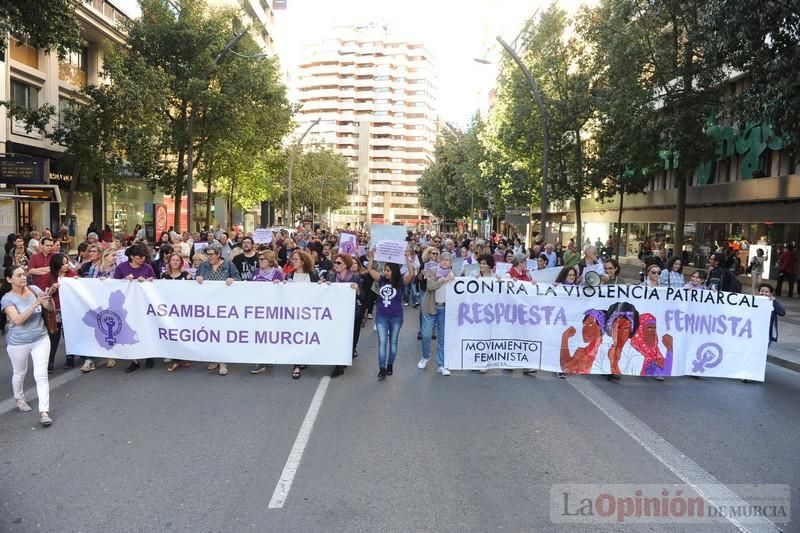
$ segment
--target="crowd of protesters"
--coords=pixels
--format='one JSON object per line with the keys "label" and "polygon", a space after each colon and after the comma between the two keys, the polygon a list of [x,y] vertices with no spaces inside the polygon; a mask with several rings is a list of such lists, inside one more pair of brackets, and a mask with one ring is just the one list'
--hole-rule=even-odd
{"label": "crowd of protesters", "polygon": [[[495,233],[488,237],[408,232],[408,246],[403,264],[378,264],[369,250],[369,233],[358,231],[358,249],[353,253],[339,253],[338,233],[320,229],[274,232],[270,243],[255,243],[251,233],[222,231],[219,226],[197,233],[165,231],[148,246],[142,228],[123,238],[116,238],[108,225],[100,232],[93,224],[70,256],[73,241],[65,230],[55,239],[48,231],[9,235],[5,249],[1,320],[13,368],[13,390],[19,411],[31,411],[21,390],[30,358],[33,362],[42,425],[50,425],[48,374],[55,372],[55,357],[62,335],[58,286],[63,278],[115,279],[145,282],[157,279],[198,283],[221,280],[227,284],[256,282],[279,283],[348,283],[355,291],[352,356],[356,359],[360,331],[373,318],[378,341],[378,381],[393,375],[400,331],[406,318],[405,307],[418,309],[419,317],[413,320],[421,346],[418,368],[423,370],[435,356],[437,373],[450,376],[444,360],[445,319],[447,287],[459,276],[511,279],[534,284],[538,270],[558,269],[555,285],[640,283],[652,287],[686,287],[704,290],[742,290],[723,253],[712,255],[707,269],[697,269],[687,276],[681,257],[668,258],[665,249],[651,248],[640,254],[643,269],[639,280],[625,279],[613,252],[613,240],[578,247],[572,238],[566,244],[537,242],[528,248],[517,235],[507,238]],[[783,279],[788,282],[790,298],[795,278],[787,273],[798,266],[791,245],[782,252],[777,262],[783,277],[777,286],[779,296]],[[775,299],[772,286],[761,281],[763,259],[750,264],[752,273],[760,276],[752,291]],[[769,339],[777,340],[777,317],[786,313],[776,299]],[[165,359],[167,372],[191,366],[191,361]],[[227,363],[211,363],[207,369],[223,376],[230,372]],[[94,358],[82,357],[81,371],[87,373],[97,369]],[[305,365],[292,365],[290,376],[299,380]],[[75,356],[66,353],[63,369],[75,368]],[[130,373],[141,369],[141,361],[132,360],[124,371]],[[260,363],[249,371],[254,374],[266,372],[270,366]],[[330,375],[334,378],[344,374],[345,366],[336,366]],[[144,367],[154,368],[155,359],[145,359]],[[117,361],[108,358],[105,367],[113,368]],[[620,379],[614,369],[608,379]]]}

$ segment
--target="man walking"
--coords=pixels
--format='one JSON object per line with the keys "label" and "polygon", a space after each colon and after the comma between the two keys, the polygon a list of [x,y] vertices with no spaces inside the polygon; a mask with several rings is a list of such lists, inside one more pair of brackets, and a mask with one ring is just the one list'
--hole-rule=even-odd
{"label": "man walking", "polygon": [[797,259],[794,253],[794,248],[792,244],[788,244],[778,258],[778,277],[776,291],[776,296],[780,297],[782,294],[782,288],[784,281],[788,282],[788,299],[793,297],[797,266]]}

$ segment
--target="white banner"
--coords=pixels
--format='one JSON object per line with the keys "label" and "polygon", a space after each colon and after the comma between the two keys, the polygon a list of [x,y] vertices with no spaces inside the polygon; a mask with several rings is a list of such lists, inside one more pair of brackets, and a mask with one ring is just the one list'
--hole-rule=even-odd
{"label": "white banner", "polygon": [[445,364],[448,369],[527,368],[569,373],[620,374],[647,376],[672,376],[689,375],[746,379],[764,381],[772,302],[764,297],[695,289],[671,288],[651,288],[629,285],[603,285],[599,287],[559,286],[504,280],[459,278],[448,287],[446,313]]}
{"label": "white banner", "polygon": [[215,362],[326,365],[350,365],[352,361],[352,341],[355,304],[355,292],[349,284],[273,283],[236,282],[229,286],[222,282],[205,281],[202,285],[195,282],[158,281],[150,282],[64,278],[59,288],[67,353],[84,356],[135,359],[158,357]]}

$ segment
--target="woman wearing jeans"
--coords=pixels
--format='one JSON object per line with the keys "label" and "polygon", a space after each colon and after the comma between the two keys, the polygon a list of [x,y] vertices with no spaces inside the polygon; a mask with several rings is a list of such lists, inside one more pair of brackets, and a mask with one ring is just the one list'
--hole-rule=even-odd
{"label": "woman wearing jeans", "polygon": [[47,368],[50,346],[50,340],[42,318],[42,308],[53,310],[49,291],[42,291],[36,286],[27,287],[27,276],[25,270],[18,266],[12,266],[5,269],[4,282],[0,291],[0,307],[2,311],[0,318],[0,330],[4,331],[8,324],[7,341],[7,351],[13,367],[12,386],[17,408],[24,413],[32,410],[24,398],[24,382],[28,367],[28,357],[32,357],[40,412],[40,421],[43,426],[49,426],[53,423],[49,415],[49,386]]}
{"label": "woman wearing jeans", "polygon": [[422,317],[422,357],[418,364],[418,368],[424,369],[429,361],[433,327],[438,326],[437,361],[437,372],[444,376],[449,376],[450,372],[444,365],[445,306],[446,293],[448,284],[454,280],[455,276],[452,271],[452,255],[446,251],[440,254],[438,266],[429,268],[425,264],[425,274],[427,281],[426,290],[427,292],[423,302]]}
{"label": "woman wearing jeans", "polygon": [[[396,356],[399,334],[403,321],[403,309],[402,300],[404,287],[414,281],[414,263],[413,252],[406,252],[407,274],[402,278],[400,271],[400,266],[396,264],[385,263],[382,274],[373,268],[374,255],[371,251],[368,255],[368,273],[379,285],[379,293],[375,303],[376,307],[376,325],[378,336],[378,357],[379,367],[378,380],[382,380],[393,374],[393,366]],[[387,361],[387,342],[389,352]]]}

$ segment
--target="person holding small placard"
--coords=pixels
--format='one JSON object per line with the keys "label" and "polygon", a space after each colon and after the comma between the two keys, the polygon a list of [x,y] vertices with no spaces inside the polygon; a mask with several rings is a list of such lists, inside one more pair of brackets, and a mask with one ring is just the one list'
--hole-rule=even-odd
{"label": "person holding small placard", "polygon": [[378,283],[379,287],[375,321],[378,335],[378,354],[379,370],[377,378],[381,381],[393,374],[393,367],[396,357],[399,334],[403,321],[403,311],[402,300],[404,287],[410,284],[414,279],[414,261],[413,252],[407,251],[405,256],[407,271],[406,275],[402,276],[399,265],[392,263],[385,263],[381,274],[373,268],[374,252],[370,251],[368,255],[368,261],[367,270],[372,279]]}

